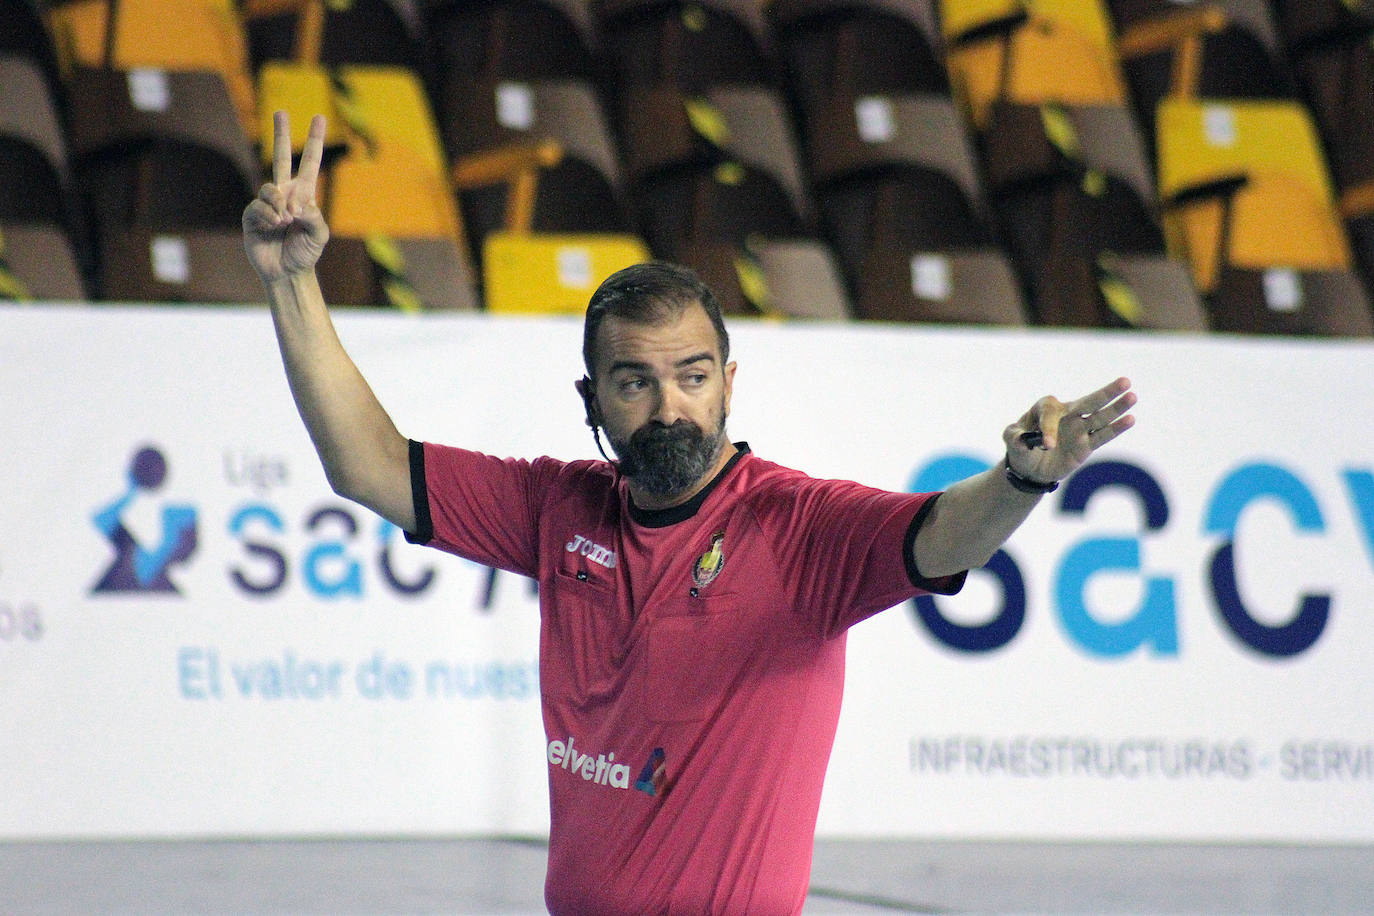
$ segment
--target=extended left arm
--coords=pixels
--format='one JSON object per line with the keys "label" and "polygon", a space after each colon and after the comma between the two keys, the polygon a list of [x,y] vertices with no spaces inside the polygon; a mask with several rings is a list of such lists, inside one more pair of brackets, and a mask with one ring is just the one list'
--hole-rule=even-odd
{"label": "extended left arm", "polygon": [[[1087,461],[1094,450],[1112,440],[1135,424],[1128,411],[1138,401],[1127,379],[1121,378],[1086,396],[1066,404],[1052,397],[1043,397],[1015,423],[1003,430],[1007,462],[953,485],[938,500],[917,535],[913,547],[915,565],[924,577],[935,578],[984,565],[1027,517],[1044,494],[1034,491],[1039,484],[1048,489]],[[1042,439],[1038,446],[1028,445],[1021,437],[1028,432],[1040,432]]]}

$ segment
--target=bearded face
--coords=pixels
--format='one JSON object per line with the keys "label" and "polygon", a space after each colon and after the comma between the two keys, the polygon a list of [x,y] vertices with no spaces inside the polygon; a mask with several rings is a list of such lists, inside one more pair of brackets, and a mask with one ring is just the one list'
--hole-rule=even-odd
{"label": "bearded face", "polygon": [[700,304],[667,314],[652,322],[636,322],[609,315],[601,325],[597,336],[595,386],[581,389],[587,401],[588,419],[604,430],[639,506],[646,508],[663,508],[692,496],[721,465],[730,446],[724,429],[729,410],[735,363],[722,363],[723,349],[714,324]]}
{"label": "bearded face", "polygon": [[626,440],[607,431],[612,448],[620,461],[620,472],[646,493],[665,498],[688,490],[713,468],[726,441],[724,426],[724,406],[722,402],[709,433],[690,420],[682,419],[666,426],[657,421],[649,421],[637,429]]}

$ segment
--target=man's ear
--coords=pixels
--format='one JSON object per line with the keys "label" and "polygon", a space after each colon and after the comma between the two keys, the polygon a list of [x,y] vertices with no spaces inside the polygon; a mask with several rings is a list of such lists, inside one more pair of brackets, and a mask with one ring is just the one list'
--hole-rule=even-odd
{"label": "man's ear", "polygon": [[733,394],[733,384],[737,367],[737,363],[732,361],[723,366],[724,384],[724,408],[725,416],[729,417],[731,399]]}
{"label": "man's ear", "polygon": [[585,375],[575,382],[575,388],[583,400],[586,417],[585,421],[588,426],[594,428],[601,426],[599,411],[596,406],[594,389],[591,380]]}

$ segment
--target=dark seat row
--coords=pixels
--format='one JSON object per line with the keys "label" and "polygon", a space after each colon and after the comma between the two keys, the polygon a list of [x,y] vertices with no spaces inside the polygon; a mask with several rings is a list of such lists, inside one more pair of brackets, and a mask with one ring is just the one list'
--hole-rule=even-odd
{"label": "dark seat row", "polygon": [[[332,116],[324,195],[341,252],[337,267],[349,298],[404,307],[470,307],[515,302],[577,302],[585,271],[557,269],[584,257],[604,268],[646,252],[695,265],[735,313],[870,319],[1365,335],[1374,330],[1362,275],[1374,202],[1369,150],[1374,89],[1368,46],[1374,18],[1360,3],[1210,0],[1183,8],[1163,0],[692,0],[447,0],[443,2],[280,0],[128,0],[52,3],[36,35],[52,40],[48,51],[11,49],[0,110],[0,142],[29,153],[3,157],[10,176],[43,195],[0,191],[0,226],[48,221],[66,231],[91,290],[100,297],[203,298],[204,289],[157,280],[151,240],[178,237],[189,253],[236,235],[237,213],[262,176],[262,138],[273,108]],[[175,36],[141,37],[142,8],[176,2],[198,47],[178,66]],[[145,252],[153,286],[120,286],[134,271],[118,252]],[[545,273],[554,285],[513,295],[492,288]],[[39,95],[46,85],[50,125],[10,100]],[[440,243],[425,256],[405,256],[419,239]],[[462,284],[459,294],[439,297],[440,277]],[[249,302],[261,295],[248,276],[240,298]],[[19,275],[26,260],[12,253],[5,262]],[[1284,231],[1300,213],[1308,231]]]}

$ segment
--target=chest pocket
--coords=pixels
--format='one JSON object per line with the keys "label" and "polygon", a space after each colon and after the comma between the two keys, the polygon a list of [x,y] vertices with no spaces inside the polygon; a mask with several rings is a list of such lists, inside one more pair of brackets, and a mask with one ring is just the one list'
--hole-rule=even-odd
{"label": "chest pocket", "polygon": [[641,697],[647,717],[655,723],[693,722],[714,715],[731,695],[744,686],[748,667],[763,643],[758,618],[747,610],[748,602],[740,596],[723,594],[702,598],[685,597],[659,614],[648,626],[646,662],[641,681]]}
{"label": "chest pocket", "polygon": [[545,691],[557,694],[579,707],[609,701],[624,688],[625,662],[631,639],[631,622],[621,617],[614,587],[586,573],[557,570],[554,582],[557,611],[554,617],[545,621],[545,640],[541,648],[541,682]]}

